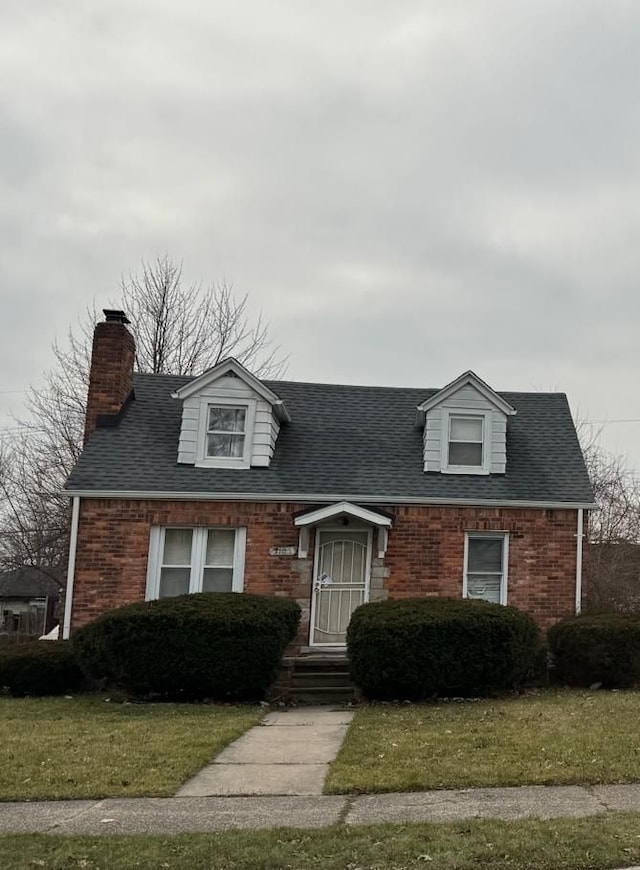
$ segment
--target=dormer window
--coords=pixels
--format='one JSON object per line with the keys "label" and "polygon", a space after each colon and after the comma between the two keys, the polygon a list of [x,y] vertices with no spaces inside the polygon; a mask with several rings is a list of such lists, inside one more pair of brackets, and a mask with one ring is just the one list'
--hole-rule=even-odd
{"label": "dormer window", "polygon": [[174,392],[172,396],[182,402],[182,420],[178,450],[178,463],[207,468],[248,469],[252,467],[268,467],[273,456],[281,424],[289,422],[290,418],[284,402],[264,384],[233,359],[227,359]]}
{"label": "dormer window", "polygon": [[417,409],[417,425],[424,428],[424,471],[448,474],[473,475],[505,474],[506,470],[506,449],[507,419],[516,414],[516,409],[470,370],[421,403]]}
{"label": "dormer window", "polygon": [[232,468],[249,468],[251,464],[251,457],[255,431],[257,400],[248,398],[241,400],[221,396],[213,398],[204,398],[199,401],[199,414],[197,436],[197,463],[205,467]]}
{"label": "dormer window", "polygon": [[472,413],[466,413],[451,409],[442,409],[442,428],[443,436],[441,444],[441,469],[444,473],[455,474],[488,474],[490,470],[491,452],[491,445],[487,443],[488,434],[491,430],[492,412],[488,411]]}
{"label": "dormer window", "polygon": [[247,407],[209,406],[208,413],[208,424],[206,434],[206,454],[207,458],[216,457],[225,457],[239,459],[243,458],[246,432]]}
{"label": "dormer window", "polygon": [[477,415],[457,415],[449,417],[448,466],[477,469],[483,466],[484,417]]}

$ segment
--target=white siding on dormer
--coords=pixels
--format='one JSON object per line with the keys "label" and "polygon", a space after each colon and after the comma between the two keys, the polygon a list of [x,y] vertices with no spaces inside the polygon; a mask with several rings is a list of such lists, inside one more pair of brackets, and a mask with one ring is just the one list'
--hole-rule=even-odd
{"label": "white siding on dormer", "polygon": [[491,473],[505,474],[506,470],[506,438],[507,424],[506,417],[496,410],[494,410],[492,417],[491,463]]}
{"label": "white siding on dormer", "polygon": [[183,400],[182,419],[178,451],[178,463],[183,464],[195,464],[197,448],[199,419],[200,413],[200,400],[197,396]]}
{"label": "white siding on dormer", "polygon": [[255,398],[255,394],[251,388],[243,381],[238,377],[231,375],[226,375],[219,378],[214,382],[203,388],[200,397],[214,399],[220,396],[234,396],[250,398]]}
{"label": "white siding on dormer", "polygon": [[443,414],[441,408],[435,408],[427,413],[424,434],[424,471],[435,471],[439,472],[441,469],[441,438]]}
{"label": "white siding on dormer", "polygon": [[455,409],[456,411],[493,410],[494,406],[481,394],[472,385],[465,385],[459,389],[445,400],[440,407],[444,408]]}
{"label": "white siding on dormer", "polygon": [[485,450],[489,450],[489,473],[506,473],[506,431],[507,419],[505,414],[497,408],[470,384],[466,384],[444,400],[442,404],[427,411],[424,434],[424,471],[438,472],[443,470],[443,457],[447,457],[448,423],[449,414],[480,413],[486,415],[485,432]]}
{"label": "white siding on dormer", "polygon": [[266,401],[259,399],[256,411],[256,416],[252,443],[251,466],[268,466],[273,455],[276,440],[279,429],[279,424],[275,419],[270,406]]}
{"label": "white siding on dormer", "polygon": [[183,400],[183,410],[178,452],[178,462],[182,464],[197,464],[199,455],[203,455],[204,445],[199,443],[199,439],[204,439],[202,426],[206,416],[206,408],[210,405],[215,405],[217,399],[224,399],[227,403],[237,401],[239,405],[250,403],[255,409],[255,417],[246,434],[251,440],[250,459],[250,466],[268,466],[273,456],[276,441],[280,426],[273,413],[271,404],[253,391],[241,378],[230,375],[226,375],[205,387],[200,394]]}

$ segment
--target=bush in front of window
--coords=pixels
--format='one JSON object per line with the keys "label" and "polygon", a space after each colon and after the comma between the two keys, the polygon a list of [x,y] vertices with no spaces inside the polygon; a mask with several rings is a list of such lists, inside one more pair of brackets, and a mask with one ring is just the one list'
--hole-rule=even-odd
{"label": "bush in front of window", "polygon": [[533,672],[540,643],[539,629],[528,615],[514,608],[478,600],[441,598],[422,598],[385,601],[365,604],[355,610],[347,631],[347,644],[352,679],[367,698],[385,700],[401,699],[418,700],[441,696],[473,697],[516,688]]}
{"label": "bush in front of window", "polygon": [[81,666],[88,676],[139,697],[156,697],[174,700],[259,700],[275,679],[285,647],[295,636],[300,616],[300,606],[288,599],[233,593],[200,593],[131,604],[106,613],[76,632],[72,639]]}
{"label": "bush in front of window", "polygon": [[551,627],[548,632],[549,645],[553,657],[556,680],[570,685],[589,686],[598,683],[607,688],[625,688],[640,684],[640,614],[613,613],[587,614],[568,618]]}
{"label": "bush in front of window", "polygon": [[67,641],[34,641],[27,643],[1,647],[0,652],[0,686],[14,697],[57,695],[66,694],[78,691],[84,687],[84,677],[78,665],[71,644]]}

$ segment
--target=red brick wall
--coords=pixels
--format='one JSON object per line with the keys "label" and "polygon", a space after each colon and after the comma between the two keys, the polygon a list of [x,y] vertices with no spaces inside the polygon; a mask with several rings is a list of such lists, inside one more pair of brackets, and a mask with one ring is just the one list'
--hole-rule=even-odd
{"label": "red brick wall", "polygon": [[509,558],[507,592],[508,603],[532,614],[541,626],[546,627],[561,618],[575,612],[576,540],[577,514],[576,510],[561,510],[398,506],[394,510],[396,517],[390,533],[385,565],[389,572],[387,586],[391,598],[433,595],[461,596],[465,531],[503,531],[509,533]]}
{"label": "red brick wall", "polygon": [[303,505],[238,503],[176,502],[153,500],[81,499],[71,629],[86,623],[104,611],[123,604],[144,599],[145,593],[150,527],[156,525],[176,525],[206,526],[225,525],[248,528],[245,561],[245,591],[260,594],[276,594],[308,601],[310,596],[310,568],[306,563],[300,566],[298,558],[269,556],[269,548],[276,546],[298,546],[298,530],[293,526],[292,511],[303,509]]}
{"label": "red brick wall", "polygon": [[[270,547],[297,546],[298,534],[291,515],[309,505],[281,503],[220,503],[149,500],[81,499],[72,618],[72,628],[80,626],[106,610],[126,603],[144,599],[150,526],[171,524],[244,526],[248,529],[245,568],[245,592],[290,596],[309,606],[313,534],[309,560],[269,555]],[[531,613],[543,627],[575,611],[576,510],[561,510],[399,506],[380,506],[395,515],[384,566],[390,572],[385,584],[390,597],[437,595],[461,596],[465,531],[485,530],[506,531],[510,534],[508,592],[508,602]],[[299,637],[301,644],[308,640],[308,610]]]}

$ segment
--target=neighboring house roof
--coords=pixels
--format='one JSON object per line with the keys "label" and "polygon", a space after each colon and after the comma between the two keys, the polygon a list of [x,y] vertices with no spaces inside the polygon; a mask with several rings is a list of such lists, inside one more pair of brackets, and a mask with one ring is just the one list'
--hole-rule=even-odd
{"label": "neighboring house roof", "polygon": [[593,497],[566,396],[558,393],[499,393],[517,412],[508,422],[506,474],[484,476],[425,473],[423,469],[423,431],[415,426],[417,406],[435,395],[439,390],[333,385],[266,380],[265,385],[286,402],[292,422],[282,425],[270,467],[245,469],[195,467],[176,463],[183,405],[170,395],[193,379],[181,376],[136,374],[134,378],[135,400],[127,406],[117,427],[95,430],[66,484],[69,493],[175,493],[184,498],[191,494],[213,498],[233,497],[322,501],[342,500],[366,502],[524,502],[591,505]]}
{"label": "neighboring house roof", "polygon": [[0,598],[12,598],[53,597],[57,598],[61,587],[60,583],[37,568],[26,567],[19,569],[0,573]]}

